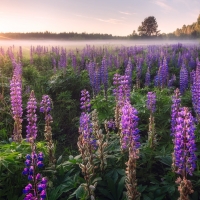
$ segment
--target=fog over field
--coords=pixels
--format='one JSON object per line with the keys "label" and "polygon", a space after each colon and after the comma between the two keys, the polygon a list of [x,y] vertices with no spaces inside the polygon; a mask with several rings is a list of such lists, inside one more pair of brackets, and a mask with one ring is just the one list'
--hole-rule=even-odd
{"label": "fog over field", "polygon": [[180,43],[184,45],[200,45],[200,39],[195,39],[197,40],[82,40],[78,41],[57,40],[0,40],[0,47],[7,47],[12,46],[14,45],[16,47],[23,46],[21,47],[39,46],[37,45],[49,47],[54,46],[60,46],[64,47],[68,49],[82,48],[86,46],[86,45],[95,46],[111,46],[109,47],[116,46],[140,46],[159,45],[168,45]]}

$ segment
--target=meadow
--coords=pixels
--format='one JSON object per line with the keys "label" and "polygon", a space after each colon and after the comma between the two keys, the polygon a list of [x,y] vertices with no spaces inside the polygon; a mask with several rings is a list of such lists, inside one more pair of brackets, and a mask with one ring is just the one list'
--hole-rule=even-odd
{"label": "meadow", "polygon": [[38,199],[59,200],[77,199],[116,200],[190,200],[200,200],[200,194],[200,61],[200,44],[194,45],[176,43],[165,45],[133,46],[103,46],[87,45],[83,47],[69,49],[59,46],[32,46],[28,48],[9,46],[0,47],[0,187],[0,199],[11,200],[34,200]]}

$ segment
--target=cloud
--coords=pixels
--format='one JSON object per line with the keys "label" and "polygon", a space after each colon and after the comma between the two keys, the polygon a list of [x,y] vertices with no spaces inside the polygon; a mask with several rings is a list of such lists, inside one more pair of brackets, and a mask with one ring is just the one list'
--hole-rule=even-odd
{"label": "cloud", "polygon": [[123,20],[113,19],[111,18],[107,20],[98,18],[95,18],[96,20],[108,23],[115,24],[119,24],[123,22]]}
{"label": "cloud", "polygon": [[154,1],[153,2],[153,3],[168,11],[173,10],[173,8],[166,4],[164,1],[160,0],[156,0]]}
{"label": "cloud", "polygon": [[119,11],[119,13],[126,15],[132,15],[137,13],[132,13]]}

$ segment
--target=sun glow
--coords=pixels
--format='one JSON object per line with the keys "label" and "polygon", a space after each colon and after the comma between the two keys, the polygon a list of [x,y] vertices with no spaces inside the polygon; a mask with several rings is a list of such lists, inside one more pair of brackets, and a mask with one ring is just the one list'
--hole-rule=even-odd
{"label": "sun glow", "polygon": [[0,39],[6,39],[11,40],[13,39],[8,37],[2,36],[0,34]]}

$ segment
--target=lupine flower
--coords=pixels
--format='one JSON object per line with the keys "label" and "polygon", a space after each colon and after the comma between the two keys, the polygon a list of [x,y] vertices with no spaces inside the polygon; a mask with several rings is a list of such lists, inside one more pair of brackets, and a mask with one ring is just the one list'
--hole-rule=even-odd
{"label": "lupine flower", "polygon": [[131,62],[131,58],[129,56],[128,64],[125,70],[125,75],[128,76],[129,85],[131,88],[132,84],[132,77],[133,67]]}
{"label": "lupine flower", "polygon": [[[34,175],[36,170],[36,164],[39,168],[44,166],[43,162],[43,153],[41,152],[37,154],[33,152],[32,153],[31,155],[29,154],[26,155],[26,159],[25,164],[26,166],[23,171],[22,174],[28,176],[28,180],[33,182],[33,184],[29,183],[25,188],[23,191],[24,194],[26,194],[25,199],[29,200],[30,197],[35,198],[39,196],[36,194],[40,193],[44,194],[43,190],[46,192],[45,189],[46,189],[47,179],[43,177],[42,179],[41,174],[37,173],[38,174]],[[37,185],[38,183],[38,187]],[[32,193],[31,191],[32,189]],[[46,195],[42,195],[44,196]],[[44,198],[46,197],[42,197]]]}
{"label": "lupine flower", "polygon": [[148,66],[145,78],[145,86],[147,86],[147,88],[150,84],[150,70]]}
{"label": "lupine flower", "polygon": [[168,87],[171,88],[176,80],[176,77],[174,73],[168,83]]}
{"label": "lupine flower", "polygon": [[27,118],[28,124],[26,128],[28,129],[26,130],[27,134],[26,137],[28,142],[32,141],[33,139],[33,142],[36,138],[37,134],[37,128],[36,124],[37,118],[36,112],[37,106],[36,97],[35,99],[34,91],[31,91],[31,92],[27,105],[28,103],[27,108]]}
{"label": "lupine flower", "polygon": [[129,102],[126,102],[122,108],[121,125],[121,132],[122,136],[121,141],[121,147],[123,150],[128,149],[129,151],[129,159],[127,163],[126,161],[126,172],[125,170],[126,176],[126,183],[127,195],[128,199],[137,199],[139,195],[137,191],[136,170],[136,161],[139,157],[139,149],[140,145],[139,138],[140,138],[139,131],[137,127],[139,118],[138,120],[137,114],[138,114],[137,110],[133,107],[131,105]]}
{"label": "lupine flower", "polygon": [[90,103],[90,97],[89,92],[85,89],[81,91],[81,97],[80,102],[81,106],[81,110],[85,111],[83,112],[90,111],[91,104]]}
{"label": "lupine flower", "polygon": [[160,87],[162,88],[167,84],[168,78],[168,67],[167,62],[165,57],[164,56],[163,63],[160,63],[160,66],[158,72],[158,81],[160,82],[158,82]]}
{"label": "lupine flower", "polygon": [[155,126],[153,113],[155,112],[156,108],[156,93],[152,92],[148,92],[147,97],[146,105],[147,107],[150,112],[149,123],[148,140],[149,143],[151,148],[157,143],[155,131]]}
{"label": "lupine flower", "polygon": [[180,71],[180,90],[181,94],[183,94],[187,88],[188,86],[188,72],[186,67],[185,64],[183,64]]}
{"label": "lupine flower", "polygon": [[[37,118],[36,114],[35,114],[37,106],[36,105],[37,103],[35,98],[34,91],[31,91],[31,93],[28,101],[27,110],[27,119],[28,123],[27,128],[27,141],[30,142],[31,146],[31,154],[27,154],[26,156],[25,165],[26,166],[21,174],[29,176],[28,177],[28,181],[33,182],[33,184],[28,184],[23,191],[24,195],[25,193],[26,195],[24,199],[27,200],[38,199],[41,195],[41,191],[39,190],[38,189],[37,185],[42,184],[45,191],[46,187],[46,183],[42,183],[44,182],[43,179],[40,183],[41,178],[42,178],[40,174],[38,173],[36,174],[37,167],[40,168],[44,166],[43,161],[43,153],[41,152],[37,154],[36,152],[36,148],[35,141],[37,134],[37,128],[36,124]],[[42,193],[42,195],[44,200],[46,191]],[[48,107],[44,107],[43,110],[48,109]]]}
{"label": "lupine flower", "polygon": [[15,121],[14,129],[13,134],[13,140],[16,141],[20,142],[22,139],[21,133],[22,131],[22,115],[23,111],[22,106],[22,93],[21,82],[21,78],[14,75],[10,83],[10,89],[11,103],[11,107],[14,121]]}
{"label": "lupine flower", "polygon": [[146,103],[148,110],[149,108],[150,112],[154,113],[156,108],[156,94],[153,92],[148,92],[147,97],[147,105]]}
{"label": "lupine flower", "polygon": [[[40,103],[40,112],[44,113],[45,117],[45,128],[44,132],[45,140],[47,141],[47,145],[49,157],[49,162],[50,164],[54,163],[54,144],[52,138],[52,131],[51,124],[53,121],[53,119],[50,113],[51,109],[51,100],[49,96],[47,95],[43,95],[42,97],[42,101]],[[41,167],[42,167],[42,164],[38,163],[38,166]],[[39,156],[39,160],[42,161],[42,158],[41,160]],[[41,154],[41,158],[43,157]]]}
{"label": "lupine flower", "polygon": [[123,105],[125,101],[130,101],[130,87],[128,79],[128,76],[124,75],[125,76],[121,76],[120,79],[120,84],[118,88],[118,93],[119,99],[118,101],[120,105]]}
{"label": "lupine flower", "polygon": [[100,68],[96,68],[94,72],[94,94],[96,95],[100,92],[101,88],[100,89],[101,81],[101,77]]}
{"label": "lupine flower", "polygon": [[[83,109],[84,107],[85,112],[82,112],[80,118],[80,122],[79,131],[80,135],[79,135],[77,144],[82,157],[82,163],[79,165],[86,181],[85,188],[86,193],[87,191],[87,197],[89,197],[94,200],[94,192],[95,187],[92,184],[91,179],[93,175],[94,168],[93,157],[93,151],[97,149],[97,142],[95,136],[94,138],[93,130],[93,126],[96,127],[96,124],[93,125],[91,121],[89,113],[85,109],[88,106],[83,106],[85,103],[85,101],[88,105],[89,101],[86,100],[89,99],[88,95],[89,95],[87,91],[83,89],[82,93],[82,97],[85,97],[82,99],[83,105],[82,103]],[[91,186],[94,187],[94,189],[91,189]],[[94,132],[96,131],[95,129]]]}
{"label": "lupine flower", "polygon": [[25,194],[29,193],[29,192],[32,188],[32,184],[29,183],[24,189],[23,192]]}
{"label": "lupine flower", "polygon": [[140,80],[142,73],[142,60],[140,57],[138,60],[137,58],[136,71],[136,87],[139,88],[140,88]]}
{"label": "lupine flower", "polygon": [[194,119],[187,107],[182,107],[184,108],[181,108],[176,119],[176,123],[174,139],[174,155],[175,163],[174,163],[177,168],[176,172],[179,174],[183,175],[183,177],[186,177],[186,174],[192,175],[196,167],[196,162],[197,158],[195,154],[196,148],[195,141],[195,137],[194,133],[195,129],[194,123]]}
{"label": "lupine flower", "polygon": [[14,120],[16,118],[21,118],[22,116],[22,102],[21,85],[21,80],[15,76],[13,76],[11,81],[10,83],[10,87],[11,103],[13,116]]}
{"label": "lupine flower", "polygon": [[120,79],[121,75],[119,74],[114,74],[113,80],[113,84],[115,87],[115,89],[113,91],[114,97],[115,95],[117,100],[118,98],[118,88],[120,84]]}
{"label": "lupine flower", "polygon": [[107,93],[108,85],[108,66],[106,58],[104,57],[102,61],[101,67],[100,71],[101,69],[101,85],[102,83],[104,87],[105,95]]}
{"label": "lupine flower", "polygon": [[90,119],[90,115],[87,113],[82,112],[80,118],[80,125],[79,132],[82,134],[84,142],[88,144],[88,145],[92,145],[94,149],[95,147],[96,149],[96,142],[95,138],[92,137],[92,124]]}
{"label": "lupine flower", "polygon": [[200,120],[200,61],[197,66],[195,76],[193,80],[193,84],[191,88],[192,94],[192,101],[193,107],[196,113],[198,120]]}
{"label": "lupine flower", "polygon": [[192,86],[195,80],[195,70],[192,70],[190,73],[190,85]]}
{"label": "lupine flower", "polygon": [[110,129],[115,130],[116,127],[115,122],[113,119],[110,119],[107,123],[107,127]]}
{"label": "lupine flower", "polygon": [[159,78],[157,74],[154,78],[154,84],[157,88],[159,85]]}
{"label": "lupine flower", "polygon": [[43,95],[42,98],[42,100],[40,104],[40,112],[45,113],[49,113],[51,109],[51,100],[49,96],[47,95]]}
{"label": "lupine flower", "polygon": [[174,91],[174,95],[172,97],[171,115],[171,136],[175,137],[174,136],[175,134],[176,120],[177,116],[178,118],[178,113],[181,106],[180,93],[179,89],[178,88]]}
{"label": "lupine flower", "polygon": [[133,107],[131,105],[129,102],[126,102],[124,106],[122,107],[121,124],[121,130],[122,138],[121,145],[122,149],[127,149],[130,145],[130,143],[134,142],[134,147],[135,155],[137,155],[138,149],[140,147],[139,138],[140,140],[139,131],[137,127],[139,119],[137,115],[138,114],[137,110]]}

